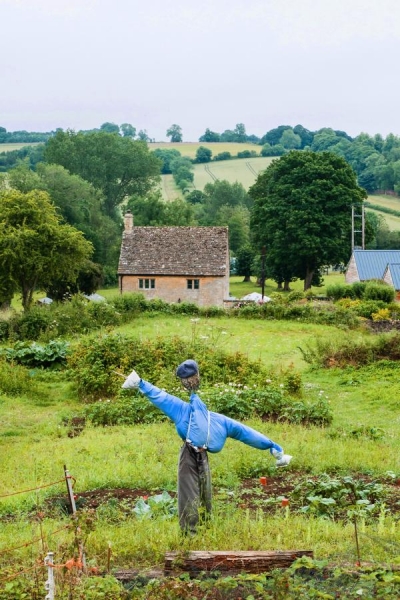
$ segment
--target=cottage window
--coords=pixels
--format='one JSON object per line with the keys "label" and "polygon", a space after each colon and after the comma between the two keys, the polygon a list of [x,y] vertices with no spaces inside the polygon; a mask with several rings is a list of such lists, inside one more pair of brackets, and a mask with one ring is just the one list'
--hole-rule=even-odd
{"label": "cottage window", "polygon": [[155,289],[155,279],[152,279],[147,278],[143,279],[139,279],[139,289]]}
{"label": "cottage window", "polygon": [[188,279],[187,282],[187,289],[199,289],[199,285],[200,281],[199,279]]}

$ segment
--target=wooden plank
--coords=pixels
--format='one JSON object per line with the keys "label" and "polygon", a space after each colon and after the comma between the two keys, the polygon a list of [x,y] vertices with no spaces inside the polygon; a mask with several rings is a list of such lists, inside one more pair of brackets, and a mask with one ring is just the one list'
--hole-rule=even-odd
{"label": "wooden plank", "polygon": [[280,568],[288,568],[298,557],[307,556],[313,558],[313,551],[309,550],[292,550],[288,551],[193,551],[185,553],[179,552],[168,552],[165,554],[164,573],[167,575],[175,575],[183,572],[187,572],[191,574],[197,574],[201,572],[218,571],[222,573],[236,574],[241,572],[254,573],[266,572],[273,569]]}

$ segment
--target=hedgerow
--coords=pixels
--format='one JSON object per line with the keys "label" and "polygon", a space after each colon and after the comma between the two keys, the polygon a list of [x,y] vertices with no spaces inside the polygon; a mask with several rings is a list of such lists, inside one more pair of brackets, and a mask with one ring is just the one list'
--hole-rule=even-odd
{"label": "hedgerow", "polygon": [[342,367],[353,366],[357,367],[384,360],[393,361],[400,361],[400,333],[398,332],[379,334],[378,336],[360,339],[355,339],[349,336],[339,340],[323,340],[317,337],[314,342],[305,346],[304,348],[299,348],[305,361],[310,364],[317,367]]}

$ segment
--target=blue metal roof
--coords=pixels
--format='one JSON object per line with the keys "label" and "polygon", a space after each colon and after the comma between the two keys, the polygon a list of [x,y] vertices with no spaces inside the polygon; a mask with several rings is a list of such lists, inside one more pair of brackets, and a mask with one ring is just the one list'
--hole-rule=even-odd
{"label": "blue metal roof", "polygon": [[391,263],[387,266],[390,270],[390,272],[395,290],[400,290],[400,264],[398,263]]}
{"label": "blue metal roof", "polygon": [[396,264],[400,263],[400,250],[354,250],[354,256],[360,281],[363,281],[373,279],[382,279],[386,268],[388,264]]}

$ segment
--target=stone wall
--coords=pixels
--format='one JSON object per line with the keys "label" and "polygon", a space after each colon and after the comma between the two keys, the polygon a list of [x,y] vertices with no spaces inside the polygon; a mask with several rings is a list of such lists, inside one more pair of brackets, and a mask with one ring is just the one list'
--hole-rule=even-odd
{"label": "stone wall", "polygon": [[353,254],[350,260],[348,267],[346,271],[345,278],[345,282],[349,284],[360,281],[358,271],[357,269],[355,259]]}
{"label": "stone wall", "polygon": [[145,289],[139,288],[139,276],[135,275],[120,275],[120,283],[119,287],[121,292],[138,292],[143,294],[146,299],[153,299],[158,298],[170,303],[182,302],[184,301],[196,303],[200,306],[216,306],[223,307],[224,301],[229,295],[229,280],[225,277],[190,277],[190,279],[199,279],[199,289],[187,289],[187,277],[175,276],[149,276],[141,275],[140,279],[155,279],[155,289]]}

